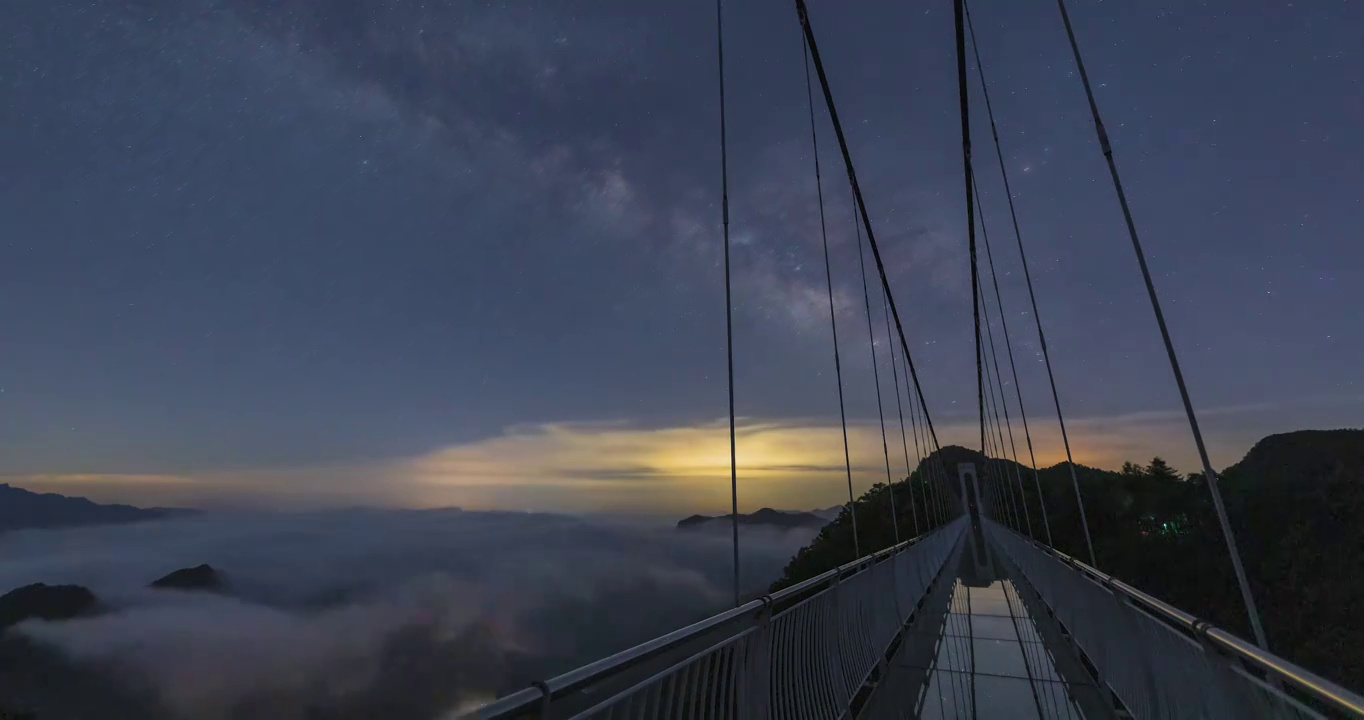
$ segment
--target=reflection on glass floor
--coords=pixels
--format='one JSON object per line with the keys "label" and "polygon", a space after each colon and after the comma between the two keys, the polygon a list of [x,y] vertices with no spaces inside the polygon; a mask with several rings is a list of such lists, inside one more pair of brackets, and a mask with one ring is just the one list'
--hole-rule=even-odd
{"label": "reflection on glass floor", "polygon": [[933,630],[938,633],[929,668],[927,683],[918,701],[917,717],[933,719],[998,718],[1084,718],[1070,697],[1072,689],[1057,671],[1055,662],[1010,580],[994,580],[985,587],[972,587],[957,579],[953,585],[947,614],[942,625]]}

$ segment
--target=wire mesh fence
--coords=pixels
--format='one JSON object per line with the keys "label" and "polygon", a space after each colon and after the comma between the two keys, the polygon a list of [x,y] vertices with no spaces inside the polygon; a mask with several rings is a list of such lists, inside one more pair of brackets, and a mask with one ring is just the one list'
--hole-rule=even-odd
{"label": "wire mesh fence", "polygon": [[987,533],[1013,566],[1060,623],[1099,679],[1134,718],[1141,720],[1161,718],[1364,718],[1364,701],[1337,686],[1066,556],[987,520]]}
{"label": "wire mesh fence", "polygon": [[512,718],[672,719],[757,718],[795,720],[842,717],[882,664],[960,538],[963,523],[959,519],[922,536],[653,641],[494,702],[466,717],[504,720]]}

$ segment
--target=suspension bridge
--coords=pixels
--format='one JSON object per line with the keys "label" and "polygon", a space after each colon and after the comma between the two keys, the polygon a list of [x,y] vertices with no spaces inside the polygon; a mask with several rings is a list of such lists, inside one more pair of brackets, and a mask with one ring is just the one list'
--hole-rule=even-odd
{"label": "suspension bridge", "polygon": [[[1094,126],[1197,450],[1252,636],[1246,640],[1108,575],[1099,568],[1040,315],[986,77],[966,0],[953,0],[966,219],[972,289],[980,462],[945,462],[883,261],[804,0],[794,2],[805,49],[805,77],[839,398],[854,560],[801,582],[746,602],[739,594],[738,475],[735,444],[723,0],[716,0],[722,209],[728,355],[734,608],[492,702],[465,717],[504,720],[516,718],[1038,718],[1364,718],[1364,698],[1272,653],[1267,641],[1133,218],[1065,1],[1056,1]],[[854,206],[863,295],[882,434],[893,544],[874,551],[860,545],[843,399],[843,371],[836,324],[817,118],[816,83],[841,153]],[[1069,473],[1085,549],[1083,558],[1056,550],[1017,374],[1014,349],[984,219],[977,206],[976,159],[972,156],[969,47],[1002,180]],[[872,321],[873,295],[864,258],[869,250],[878,277],[905,466],[910,469],[911,436],[919,471],[902,481],[892,480],[892,452]],[[1003,366],[1010,372],[1027,465],[1020,463]],[[990,321],[990,297],[999,316],[1003,362]],[[897,493],[909,498],[909,513],[895,507]]]}

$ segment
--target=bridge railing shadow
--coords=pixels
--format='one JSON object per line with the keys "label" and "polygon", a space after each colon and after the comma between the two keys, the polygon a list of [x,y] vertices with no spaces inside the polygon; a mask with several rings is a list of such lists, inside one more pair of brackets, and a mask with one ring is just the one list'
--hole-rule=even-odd
{"label": "bridge railing shadow", "polygon": [[901,639],[906,626],[960,539],[963,523],[960,519],[923,535],[697,623],[495,701],[464,717],[504,720],[524,718],[816,718],[839,717],[867,699],[871,683]]}
{"label": "bridge railing shadow", "polygon": [[1071,640],[1096,680],[1107,687],[1121,706],[1137,720],[1160,718],[1364,718],[1364,698],[1070,557],[995,523],[985,521],[990,539]]}

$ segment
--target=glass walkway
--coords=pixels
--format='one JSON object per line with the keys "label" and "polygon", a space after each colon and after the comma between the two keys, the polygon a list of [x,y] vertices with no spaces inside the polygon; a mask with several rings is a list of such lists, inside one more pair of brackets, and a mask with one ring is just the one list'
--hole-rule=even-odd
{"label": "glass walkway", "polygon": [[1027,601],[986,550],[972,547],[972,533],[966,533],[958,556],[948,562],[956,564],[956,578],[928,597],[924,610],[910,628],[900,651],[891,659],[866,714],[871,718],[924,718],[930,720],[987,717],[1059,719],[1114,718],[1111,705],[1069,648],[1059,629],[1035,600]]}

